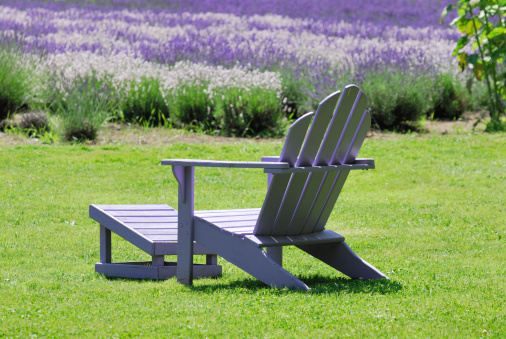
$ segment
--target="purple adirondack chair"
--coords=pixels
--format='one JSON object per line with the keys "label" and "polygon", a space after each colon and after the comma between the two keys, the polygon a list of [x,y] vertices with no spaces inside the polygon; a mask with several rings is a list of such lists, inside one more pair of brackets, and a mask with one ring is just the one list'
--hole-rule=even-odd
{"label": "purple adirondack chair", "polygon": [[[356,255],[344,241],[344,237],[330,230],[325,230],[325,226],[350,170],[374,169],[374,159],[356,159],[370,125],[371,118],[367,108],[367,97],[355,85],[350,85],[342,92],[333,93],[320,103],[316,113],[309,113],[301,117],[291,126],[280,157],[264,157],[261,162],[238,162],[195,160],[162,160],[162,165],[171,165],[179,186],[178,197],[177,263],[176,270],[177,280],[181,283],[191,285],[196,274],[193,256],[197,244],[211,253],[217,254],[270,286],[309,289],[304,283],[282,268],[282,246],[294,245],[352,278],[373,279],[387,278],[384,274]],[[194,211],[194,170],[196,166],[213,167],[262,168],[268,175],[268,190],[262,208],[256,209]]]}

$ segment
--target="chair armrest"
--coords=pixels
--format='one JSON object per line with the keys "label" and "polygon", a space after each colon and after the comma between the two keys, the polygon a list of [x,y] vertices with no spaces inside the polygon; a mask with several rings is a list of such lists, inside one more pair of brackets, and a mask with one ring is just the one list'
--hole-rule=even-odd
{"label": "chair armrest", "polygon": [[235,161],[227,161],[205,160],[179,159],[165,159],[161,161],[161,165],[167,165],[189,167],[219,167],[242,168],[252,168],[275,169],[286,169],[290,167],[288,163],[282,162],[257,162]]}
{"label": "chair armrest", "polygon": [[362,163],[356,163],[354,164],[335,165],[323,166],[297,167],[291,167],[286,169],[272,168],[268,168],[264,169],[264,173],[282,174],[299,173],[324,172],[334,172],[344,170],[367,170],[375,168],[374,164]]}

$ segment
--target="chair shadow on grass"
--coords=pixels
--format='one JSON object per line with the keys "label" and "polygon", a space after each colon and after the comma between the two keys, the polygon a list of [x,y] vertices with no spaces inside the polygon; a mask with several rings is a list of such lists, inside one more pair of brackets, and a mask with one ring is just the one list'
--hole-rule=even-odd
{"label": "chair shadow on grass", "polygon": [[[395,293],[403,289],[402,285],[398,282],[385,279],[377,280],[369,280],[353,279],[342,277],[338,278],[316,274],[315,275],[301,276],[296,277],[305,283],[310,289],[310,291],[287,289],[275,289],[279,291],[289,291],[293,293],[303,293],[326,294],[332,293],[339,294],[356,294],[360,293],[373,294],[386,294]],[[212,293],[219,290],[235,290],[239,289],[253,292],[271,287],[252,277],[234,281],[223,281],[219,278],[204,278],[207,280],[211,279],[212,283],[203,285],[194,285],[189,288],[193,290],[206,293]]]}
{"label": "chair shadow on grass", "polygon": [[[320,294],[327,294],[331,293],[340,294],[356,294],[360,293],[373,294],[386,294],[395,293],[403,289],[402,285],[398,282],[385,279],[377,280],[368,280],[354,279],[342,277],[337,278],[318,274],[297,276],[311,289],[309,293]],[[207,277],[194,280],[197,281],[202,281],[206,283],[189,286],[191,290],[207,293],[213,293],[220,290],[240,290],[252,292],[271,288],[253,277],[250,277],[234,281],[226,280],[221,277]],[[156,281],[151,279],[129,279],[114,277],[103,277],[108,280],[124,280],[139,283]],[[284,288],[282,289],[273,289],[276,291],[289,291],[293,293],[308,293],[307,291]],[[159,280],[160,283],[165,280]]]}

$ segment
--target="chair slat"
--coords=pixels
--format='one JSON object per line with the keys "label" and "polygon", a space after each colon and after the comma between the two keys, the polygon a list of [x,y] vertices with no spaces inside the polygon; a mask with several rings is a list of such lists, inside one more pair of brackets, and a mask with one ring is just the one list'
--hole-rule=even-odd
{"label": "chair slat", "polygon": [[278,162],[288,162],[290,166],[294,166],[296,162],[307,132],[310,123],[314,115],[315,114],[311,112],[304,115],[297,120],[290,128],[288,133],[280,156]]}
{"label": "chair slat", "polygon": [[307,137],[302,148],[299,158],[297,162],[297,166],[312,166],[315,158],[319,149],[332,117],[338,101],[341,95],[341,91],[338,91],[325,98],[318,106],[315,116]]}
{"label": "chair slat", "polygon": [[355,138],[356,135],[359,128],[368,105],[366,96],[361,92],[359,92],[359,95],[344,129],[343,134],[340,139],[336,150],[332,160],[332,164],[341,164],[345,163],[346,157],[350,149],[350,147]]}
{"label": "chair slat", "polygon": [[[296,182],[295,174],[291,180],[287,192],[285,200],[276,221],[273,235],[297,235],[307,233],[308,226],[304,227],[308,219],[310,213],[314,205],[319,209],[317,216],[310,218],[310,222],[316,222],[326,199],[316,199],[319,192],[324,191],[326,196],[332,187],[333,181],[323,180],[326,177],[323,173],[316,176],[314,172],[311,176],[304,176],[299,175],[297,179],[306,181],[304,183]],[[346,87],[342,94],[336,108],[324,137],[319,151],[313,163],[318,166],[326,166],[330,163],[347,126],[349,126],[350,116],[353,114],[358,102],[364,101],[365,97],[361,98],[361,92],[357,86],[351,85]],[[352,129],[355,125],[351,124]]]}
{"label": "chair slat", "polygon": [[[255,230],[255,234],[270,234],[274,223],[278,214],[282,202],[291,176],[290,174],[279,174],[272,176],[264,203],[260,212]],[[289,131],[282,151],[278,161],[283,162],[288,162],[290,166],[294,166],[296,162],[303,143],[305,139],[309,125],[315,113],[308,113],[297,120],[291,127]]]}
{"label": "chair slat", "polygon": [[341,136],[349,116],[352,111],[353,107],[360,92],[360,89],[354,85],[346,86],[340,98],[339,102],[324,139],[315,161],[314,165],[319,166],[325,166],[331,164],[332,159]]}
{"label": "chair slat", "polygon": [[296,174],[293,174],[288,185],[284,198],[281,205],[277,216],[272,229],[271,235],[275,236],[282,235],[286,235],[288,231],[292,217],[296,208],[302,193],[309,173],[300,173]]}
{"label": "chair slat", "polygon": [[[355,138],[350,146],[345,160],[348,162],[352,162],[355,160],[359,150],[361,147],[368,131],[370,127],[371,121],[371,117],[368,111],[364,112],[362,120]],[[338,198],[343,185],[346,178],[341,182],[335,183],[333,188],[322,211],[320,216],[314,229],[314,231],[323,230],[325,225]],[[349,171],[347,171],[349,175]]]}
{"label": "chair slat", "polygon": [[[315,158],[329,124],[331,120],[338,101],[342,92],[335,92],[323,100],[319,105],[306,139],[303,146],[299,157],[296,162],[297,166],[311,166]],[[306,182],[308,175],[307,173],[301,173],[292,175],[285,192],[275,219],[273,221],[272,230],[269,235],[285,235],[289,227],[289,222],[292,218],[299,201],[302,192]],[[290,140],[287,139],[284,146],[288,148]],[[286,162],[289,160],[283,160]]]}
{"label": "chair slat", "polygon": [[295,212],[290,222],[289,227],[285,235],[297,235],[302,234],[303,227],[319,191],[324,178],[327,174],[324,172],[316,172],[309,175],[300,200]]}
{"label": "chair slat", "polygon": [[266,197],[262,206],[254,232],[254,234],[261,235],[270,235],[273,225],[275,221],[285,192],[291,176],[290,174],[273,174],[271,182],[267,191]]}

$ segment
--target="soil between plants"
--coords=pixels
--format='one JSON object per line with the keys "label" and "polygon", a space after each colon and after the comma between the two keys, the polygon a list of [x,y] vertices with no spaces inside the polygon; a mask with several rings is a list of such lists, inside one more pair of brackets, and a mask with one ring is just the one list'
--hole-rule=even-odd
{"label": "soil between plants", "polygon": [[[243,141],[260,142],[264,142],[274,140],[271,138],[242,138],[215,136],[178,129],[172,129],[161,127],[147,128],[139,126],[122,124],[106,124],[99,130],[97,140],[85,142],[88,145],[134,145],[155,146],[160,147],[169,144],[176,143],[199,144],[207,143],[224,144],[234,143]],[[429,120],[423,121],[417,126],[408,135],[414,137],[421,137],[429,135],[445,135],[450,134],[469,133],[473,130],[473,126],[480,118],[484,112],[466,112],[459,120],[453,121],[435,121]],[[41,144],[40,139],[25,137],[20,134],[0,132],[0,146],[22,145],[29,144]],[[407,135],[402,133],[386,132],[372,129],[368,132],[367,139],[393,139],[405,137]],[[485,126],[483,122],[479,122],[474,131],[482,134]],[[280,141],[285,139],[279,138]]]}

